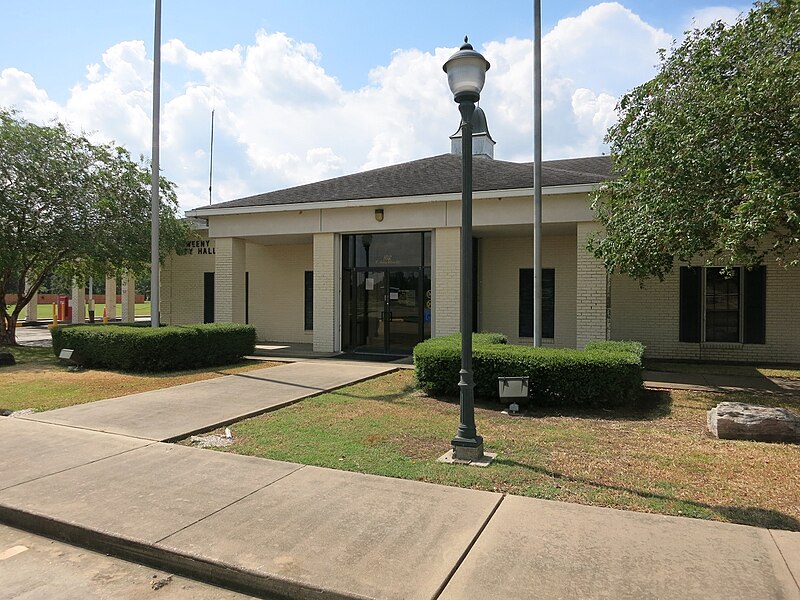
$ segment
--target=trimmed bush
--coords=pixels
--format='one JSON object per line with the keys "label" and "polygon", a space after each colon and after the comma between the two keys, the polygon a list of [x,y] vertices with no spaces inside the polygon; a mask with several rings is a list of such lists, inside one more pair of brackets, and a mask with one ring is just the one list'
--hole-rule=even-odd
{"label": "trimmed bush", "polygon": [[[491,343],[474,335],[473,358],[473,373],[476,397],[499,400],[498,378],[502,376],[528,376],[530,380],[530,401],[535,404],[593,407],[630,404],[637,399],[642,386],[641,369],[642,346],[636,342],[602,342],[593,344],[589,350],[557,349]],[[456,335],[443,338],[434,338],[417,345],[414,350],[414,360],[418,385],[429,394],[451,396],[457,395],[460,364],[460,337]]]}
{"label": "trimmed bush", "polygon": [[626,352],[634,354],[642,361],[645,351],[645,347],[642,343],[635,341],[620,341],[598,340],[596,341],[590,341],[585,347],[585,351],[598,350],[609,351]]}
{"label": "trimmed bush", "polygon": [[184,370],[235,363],[245,355],[254,353],[256,334],[254,326],[219,323],[161,327],[156,329],[137,325],[71,325],[59,326],[52,329],[53,349],[57,357],[62,348],[75,349],[85,366],[137,372]]}

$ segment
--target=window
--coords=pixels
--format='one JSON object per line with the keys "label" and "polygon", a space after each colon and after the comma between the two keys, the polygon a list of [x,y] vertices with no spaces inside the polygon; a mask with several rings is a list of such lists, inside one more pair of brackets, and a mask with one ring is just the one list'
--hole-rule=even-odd
{"label": "window", "polygon": [[740,288],[741,284],[740,269],[734,269],[732,274],[727,275],[720,268],[706,268],[705,273],[705,341],[722,342],[740,342]]}
{"label": "window", "polygon": [[[533,337],[533,269],[519,269],[519,337]],[[555,269],[542,269],[542,338],[554,338],[555,294]]]}
{"label": "window", "polygon": [[304,330],[313,330],[313,271],[305,271],[304,276]]}
{"label": "window", "polygon": [[680,324],[679,339],[683,342],[719,342],[764,344],[766,327],[766,267],[761,266],[751,269],[737,267],[728,273],[717,267],[680,267]]}

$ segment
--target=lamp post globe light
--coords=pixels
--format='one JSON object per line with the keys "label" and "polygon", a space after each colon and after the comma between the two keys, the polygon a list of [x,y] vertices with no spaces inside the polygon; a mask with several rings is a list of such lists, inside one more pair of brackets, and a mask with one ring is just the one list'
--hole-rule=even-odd
{"label": "lamp post globe light", "polygon": [[461,365],[459,384],[460,398],[460,422],[456,436],[452,441],[454,461],[475,461],[483,458],[483,438],[477,434],[474,412],[474,386],[472,370],[472,241],[472,117],[485,81],[485,73],[490,67],[489,62],[469,44],[466,36],[463,45],[443,66],[443,70],[447,73],[449,86],[460,111],[462,140],[461,262],[460,267],[461,286],[460,295]]}

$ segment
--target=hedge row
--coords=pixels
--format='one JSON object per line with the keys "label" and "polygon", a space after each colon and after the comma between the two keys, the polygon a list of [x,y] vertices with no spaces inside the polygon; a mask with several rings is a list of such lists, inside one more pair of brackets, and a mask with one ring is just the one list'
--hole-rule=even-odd
{"label": "hedge row", "polygon": [[[633,403],[638,398],[642,385],[641,369],[644,347],[637,342],[593,342],[584,350],[541,348],[493,343],[476,334],[473,338],[473,372],[476,398],[499,399],[498,378],[510,376],[528,376],[530,380],[530,401],[535,404],[555,404],[563,406],[615,406]],[[418,385],[429,394],[457,396],[460,365],[460,335],[440,338],[434,338],[417,345],[414,350],[414,361]]]}
{"label": "hedge row", "polygon": [[73,349],[78,354],[81,365],[135,372],[182,370],[235,363],[248,354],[252,354],[255,346],[256,332],[254,326],[219,323],[152,328],[130,325],[71,325],[59,326],[52,329],[53,348],[57,357],[63,348]]}

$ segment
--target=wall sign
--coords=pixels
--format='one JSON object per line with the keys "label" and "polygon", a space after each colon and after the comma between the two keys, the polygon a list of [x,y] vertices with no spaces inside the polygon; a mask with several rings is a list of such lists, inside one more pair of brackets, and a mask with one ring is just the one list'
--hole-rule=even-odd
{"label": "wall sign", "polygon": [[213,245],[213,240],[193,240],[186,243],[186,254],[191,255],[215,255],[215,248]]}

